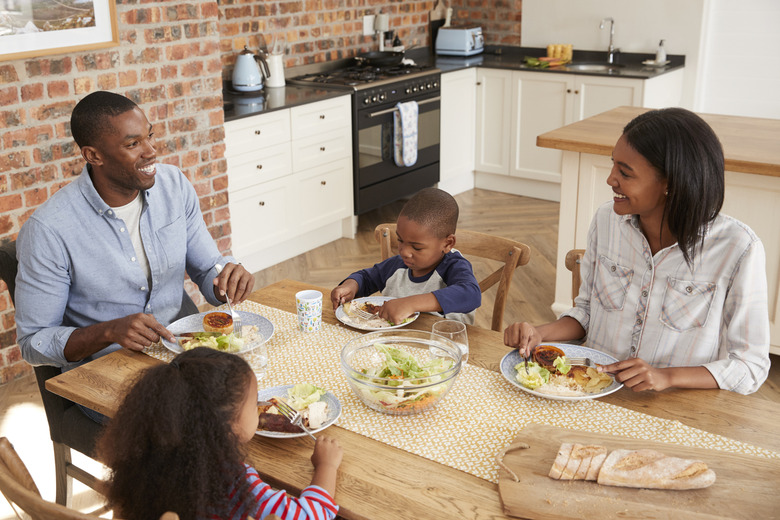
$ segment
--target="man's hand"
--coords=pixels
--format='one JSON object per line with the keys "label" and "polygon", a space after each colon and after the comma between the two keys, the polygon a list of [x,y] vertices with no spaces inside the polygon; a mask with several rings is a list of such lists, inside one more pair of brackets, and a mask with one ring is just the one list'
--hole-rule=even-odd
{"label": "man's hand", "polygon": [[253,289],[255,281],[253,275],[246,270],[241,264],[235,264],[229,263],[224,266],[219,274],[214,280],[214,293],[217,299],[224,302],[228,300],[224,296],[227,295],[233,303],[241,303],[250,295]]}
{"label": "man's hand", "polygon": [[353,299],[359,288],[357,282],[352,278],[346,280],[340,285],[334,288],[331,293],[330,297],[334,312],[340,305]]}
{"label": "man's hand", "polygon": [[111,344],[116,343],[129,350],[140,351],[159,341],[162,336],[171,341],[175,341],[175,337],[150,314],[138,313],[120,318],[77,329],[73,331],[65,346],[64,355],[68,361],[79,361],[103,349]]}

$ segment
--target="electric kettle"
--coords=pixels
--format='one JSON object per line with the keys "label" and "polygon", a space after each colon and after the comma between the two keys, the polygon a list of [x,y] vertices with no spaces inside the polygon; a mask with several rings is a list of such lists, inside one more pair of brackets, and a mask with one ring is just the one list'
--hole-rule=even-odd
{"label": "electric kettle", "polygon": [[233,89],[243,92],[251,92],[263,89],[264,77],[269,79],[270,73],[268,65],[262,53],[258,54],[254,54],[246,46],[237,56],[232,76],[232,85]]}

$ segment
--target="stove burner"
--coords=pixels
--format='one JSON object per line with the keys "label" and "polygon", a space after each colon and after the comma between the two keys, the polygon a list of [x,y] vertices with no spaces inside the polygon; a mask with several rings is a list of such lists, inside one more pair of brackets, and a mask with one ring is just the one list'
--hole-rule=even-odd
{"label": "stove burner", "polygon": [[345,68],[325,72],[308,74],[293,78],[299,81],[350,86],[355,86],[424,71],[433,68],[428,66],[409,65],[402,64],[383,67],[378,67],[367,65],[356,65]]}

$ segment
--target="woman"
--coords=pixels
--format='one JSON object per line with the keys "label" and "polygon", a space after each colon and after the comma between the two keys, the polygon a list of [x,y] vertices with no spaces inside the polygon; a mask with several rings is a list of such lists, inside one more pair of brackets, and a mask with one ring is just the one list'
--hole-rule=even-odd
{"label": "woman", "polygon": [[562,341],[582,338],[587,334],[586,345],[622,360],[602,369],[615,374],[616,379],[635,391],[680,388],[722,388],[746,394],[756,391],[767,377],[769,366],[769,329],[764,249],[762,243],[747,225],[719,213],[724,199],[724,160],[722,148],[712,129],[696,114],[678,107],[646,112],[628,123],[613,150],[613,167],[606,182],[613,188],[614,199],[598,209],[589,229],[586,252],[581,265],[582,284],[574,306],[557,321],[536,327],[518,322],[505,329],[504,342],[526,354],[541,341]]}

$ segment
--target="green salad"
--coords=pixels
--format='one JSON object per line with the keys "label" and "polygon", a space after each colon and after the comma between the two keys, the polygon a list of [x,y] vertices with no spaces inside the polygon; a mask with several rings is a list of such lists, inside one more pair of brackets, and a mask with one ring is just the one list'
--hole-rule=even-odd
{"label": "green salad", "polygon": [[[514,368],[516,371],[516,380],[525,387],[531,389],[536,389],[549,382],[551,374],[549,370],[535,362],[528,362],[528,374],[525,369],[526,362],[524,361],[515,365]],[[565,375],[572,369],[565,357],[558,356],[553,364],[557,372]]]}
{"label": "green salad", "polygon": [[398,388],[390,389],[359,388],[364,398],[374,404],[386,409],[397,410],[408,410],[425,408],[439,397],[448,387],[447,383],[436,384],[420,389],[409,389],[415,385],[429,385],[443,380],[441,374],[452,368],[455,362],[450,359],[434,358],[423,364],[410,353],[388,345],[377,343],[373,346],[383,357],[383,361],[380,366],[364,369],[360,371],[365,375],[362,379],[385,386]]}
{"label": "green salad", "polygon": [[181,347],[185,350],[190,350],[199,347],[205,347],[226,352],[233,353],[240,351],[244,344],[244,339],[237,337],[232,333],[225,335],[215,336],[211,333],[193,334],[192,339],[180,340]]}

